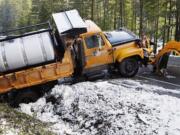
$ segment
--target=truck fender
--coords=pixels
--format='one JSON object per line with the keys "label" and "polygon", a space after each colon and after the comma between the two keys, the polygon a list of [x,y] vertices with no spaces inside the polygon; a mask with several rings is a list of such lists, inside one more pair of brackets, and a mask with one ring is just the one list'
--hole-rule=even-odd
{"label": "truck fender", "polygon": [[120,63],[121,62],[125,59],[131,57],[135,57],[139,59],[144,59],[144,55],[142,50],[138,50],[140,51],[135,51],[131,52],[127,51],[129,52],[124,52],[124,51],[118,54],[116,58],[116,61]]}

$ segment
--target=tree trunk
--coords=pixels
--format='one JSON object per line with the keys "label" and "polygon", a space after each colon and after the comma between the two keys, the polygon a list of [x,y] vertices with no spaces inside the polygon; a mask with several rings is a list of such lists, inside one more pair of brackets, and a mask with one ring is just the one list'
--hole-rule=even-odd
{"label": "tree trunk", "polygon": [[118,0],[116,0],[115,3],[114,8],[115,6],[114,11],[114,29],[117,29],[117,8]]}
{"label": "tree trunk", "polygon": [[164,21],[163,34],[163,47],[166,42],[166,31],[167,19],[165,15]]}
{"label": "tree trunk", "polygon": [[107,0],[104,0],[104,13],[103,24],[103,28],[106,29],[106,13],[107,9],[106,11],[107,5]]}
{"label": "tree trunk", "polygon": [[137,5],[136,0],[132,0],[134,1],[132,2],[133,6],[131,7],[133,7],[133,11],[132,24],[132,32],[133,30],[136,34],[137,30],[136,32],[137,22],[137,11],[136,13],[137,9]]}
{"label": "tree trunk", "polygon": [[172,6],[172,0],[170,0],[169,3],[169,8],[168,21],[167,34],[167,41],[171,40],[170,39],[170,37],[171,33],[170,35],[171,31],[171,20]]}
{"label": "tree trunk", "polygon": [[159,23],[159,14],[160,6],[159,8],[160,5],[159,0],[157,0],[158,3],[157,7],[157,11],[156,9],[157,13],[155,23],[156,30],[155,31],[155,41],[154,50],[154,54],[156,54],[157,50],[158,37]]}
{"label": "tree trunk", "polygon": [[119,26],[122,27],[124,26],[124,0],[119,0],[119,19],[120,17],[119,22]]}
{"label": "tree trunk", "polygon": [[139,30],[139,35],[141,38],[143,31],[143,9],[144,5],[143,0],[140,0],[140,20],[139,25],[140,23]]}
{"label": "tree trunk", "polygon": [[180,41],[180,1],[178,0],[176,2],[176,27],[175,36],[175,40]]}
{"label": "tree trunk", "polygon": [[91,20],[94,20],[94,8],[95,0],[92,0],[91,7]]}

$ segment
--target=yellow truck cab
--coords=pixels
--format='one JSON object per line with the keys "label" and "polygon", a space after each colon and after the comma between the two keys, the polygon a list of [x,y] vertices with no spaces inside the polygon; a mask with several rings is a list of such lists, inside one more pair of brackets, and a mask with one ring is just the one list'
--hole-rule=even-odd
{"label": "yellow truck cab", "polygon": [[81,45],[83,46],[84,54],[85,59],[84,64],[83,72],[84,74],[97,71],[100,70],[100,71],[105,68],[112,70],[111,66],[112,67],[119,70],[120,75],[124,77],[131,77],[135,75],[138,71],[139,66],[139,62],[144,58],[143,50],[139,45],[139,39],[132,33],[128,31],[121,29],[116,31],[108,32],[102,32],[99,27],[92,23],[91,21],[91,27],[94,27],[94,29],[88,29],[90,30],[86,33],[80,35],[81,41],[82,41]]}

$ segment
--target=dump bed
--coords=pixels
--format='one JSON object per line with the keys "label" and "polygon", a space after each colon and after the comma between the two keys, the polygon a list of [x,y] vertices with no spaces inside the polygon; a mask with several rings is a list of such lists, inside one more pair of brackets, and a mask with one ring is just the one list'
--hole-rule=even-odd
{"label": "dump bed", "polygon": [[[64,37],[71,37],[72,39],[82,33],[87,32],[87,29],[84,21],[79,15],[78,10],[70,10],[72,11],[67,11],[55,14],[53,14],[53,17],[56,28],[56,32],[53,31],[50,24],[47,29],[41,29],[37,31],[31,32],[26,33],[13,36],[7,36],[0,40],[0,94],[5,93],[14,89],[16,90],[29,87],[36,85],[41,84],[52,81],[57,80],[60,78],[69,77],[74,73],[74,60],[72,57],[72,46],[67,44]],[[41,26],[42,24],[37,24],[39,25],[25,27],[5,32],[6,33],[18,31]],[[62,46],[64,50],[62,55],[61,53],[60,55]]]}
{"label": "dump bed", "polygon": [[64,55],[62,62],[60,62],[60,61],[45,65],[27,69],[11,73],[3,75],[0,76],[0,94],[3,93],[5,93],[14,89],[14,90],[23,88],[30,87],[35,85],[42,84],[47,82],[56,80],[60,78],[68,77],[72,75],[74,71],[72,58],[71,57],[71,53],[70,48],[67,48]]}

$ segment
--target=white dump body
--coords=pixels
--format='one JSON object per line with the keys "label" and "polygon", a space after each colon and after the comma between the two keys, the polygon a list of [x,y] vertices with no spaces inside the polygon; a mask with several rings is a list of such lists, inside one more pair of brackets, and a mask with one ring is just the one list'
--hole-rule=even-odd
{"label": "white dump body", "polygon": [[4,72],[21,68],[34,65],[39,64],[46,62],[51,61],[55,59],[55,53],[53,47],[53,45],[49,32],[43,32],[45,33],[41,33],[23,37],[11,40],[0,42],[0,72]]}

